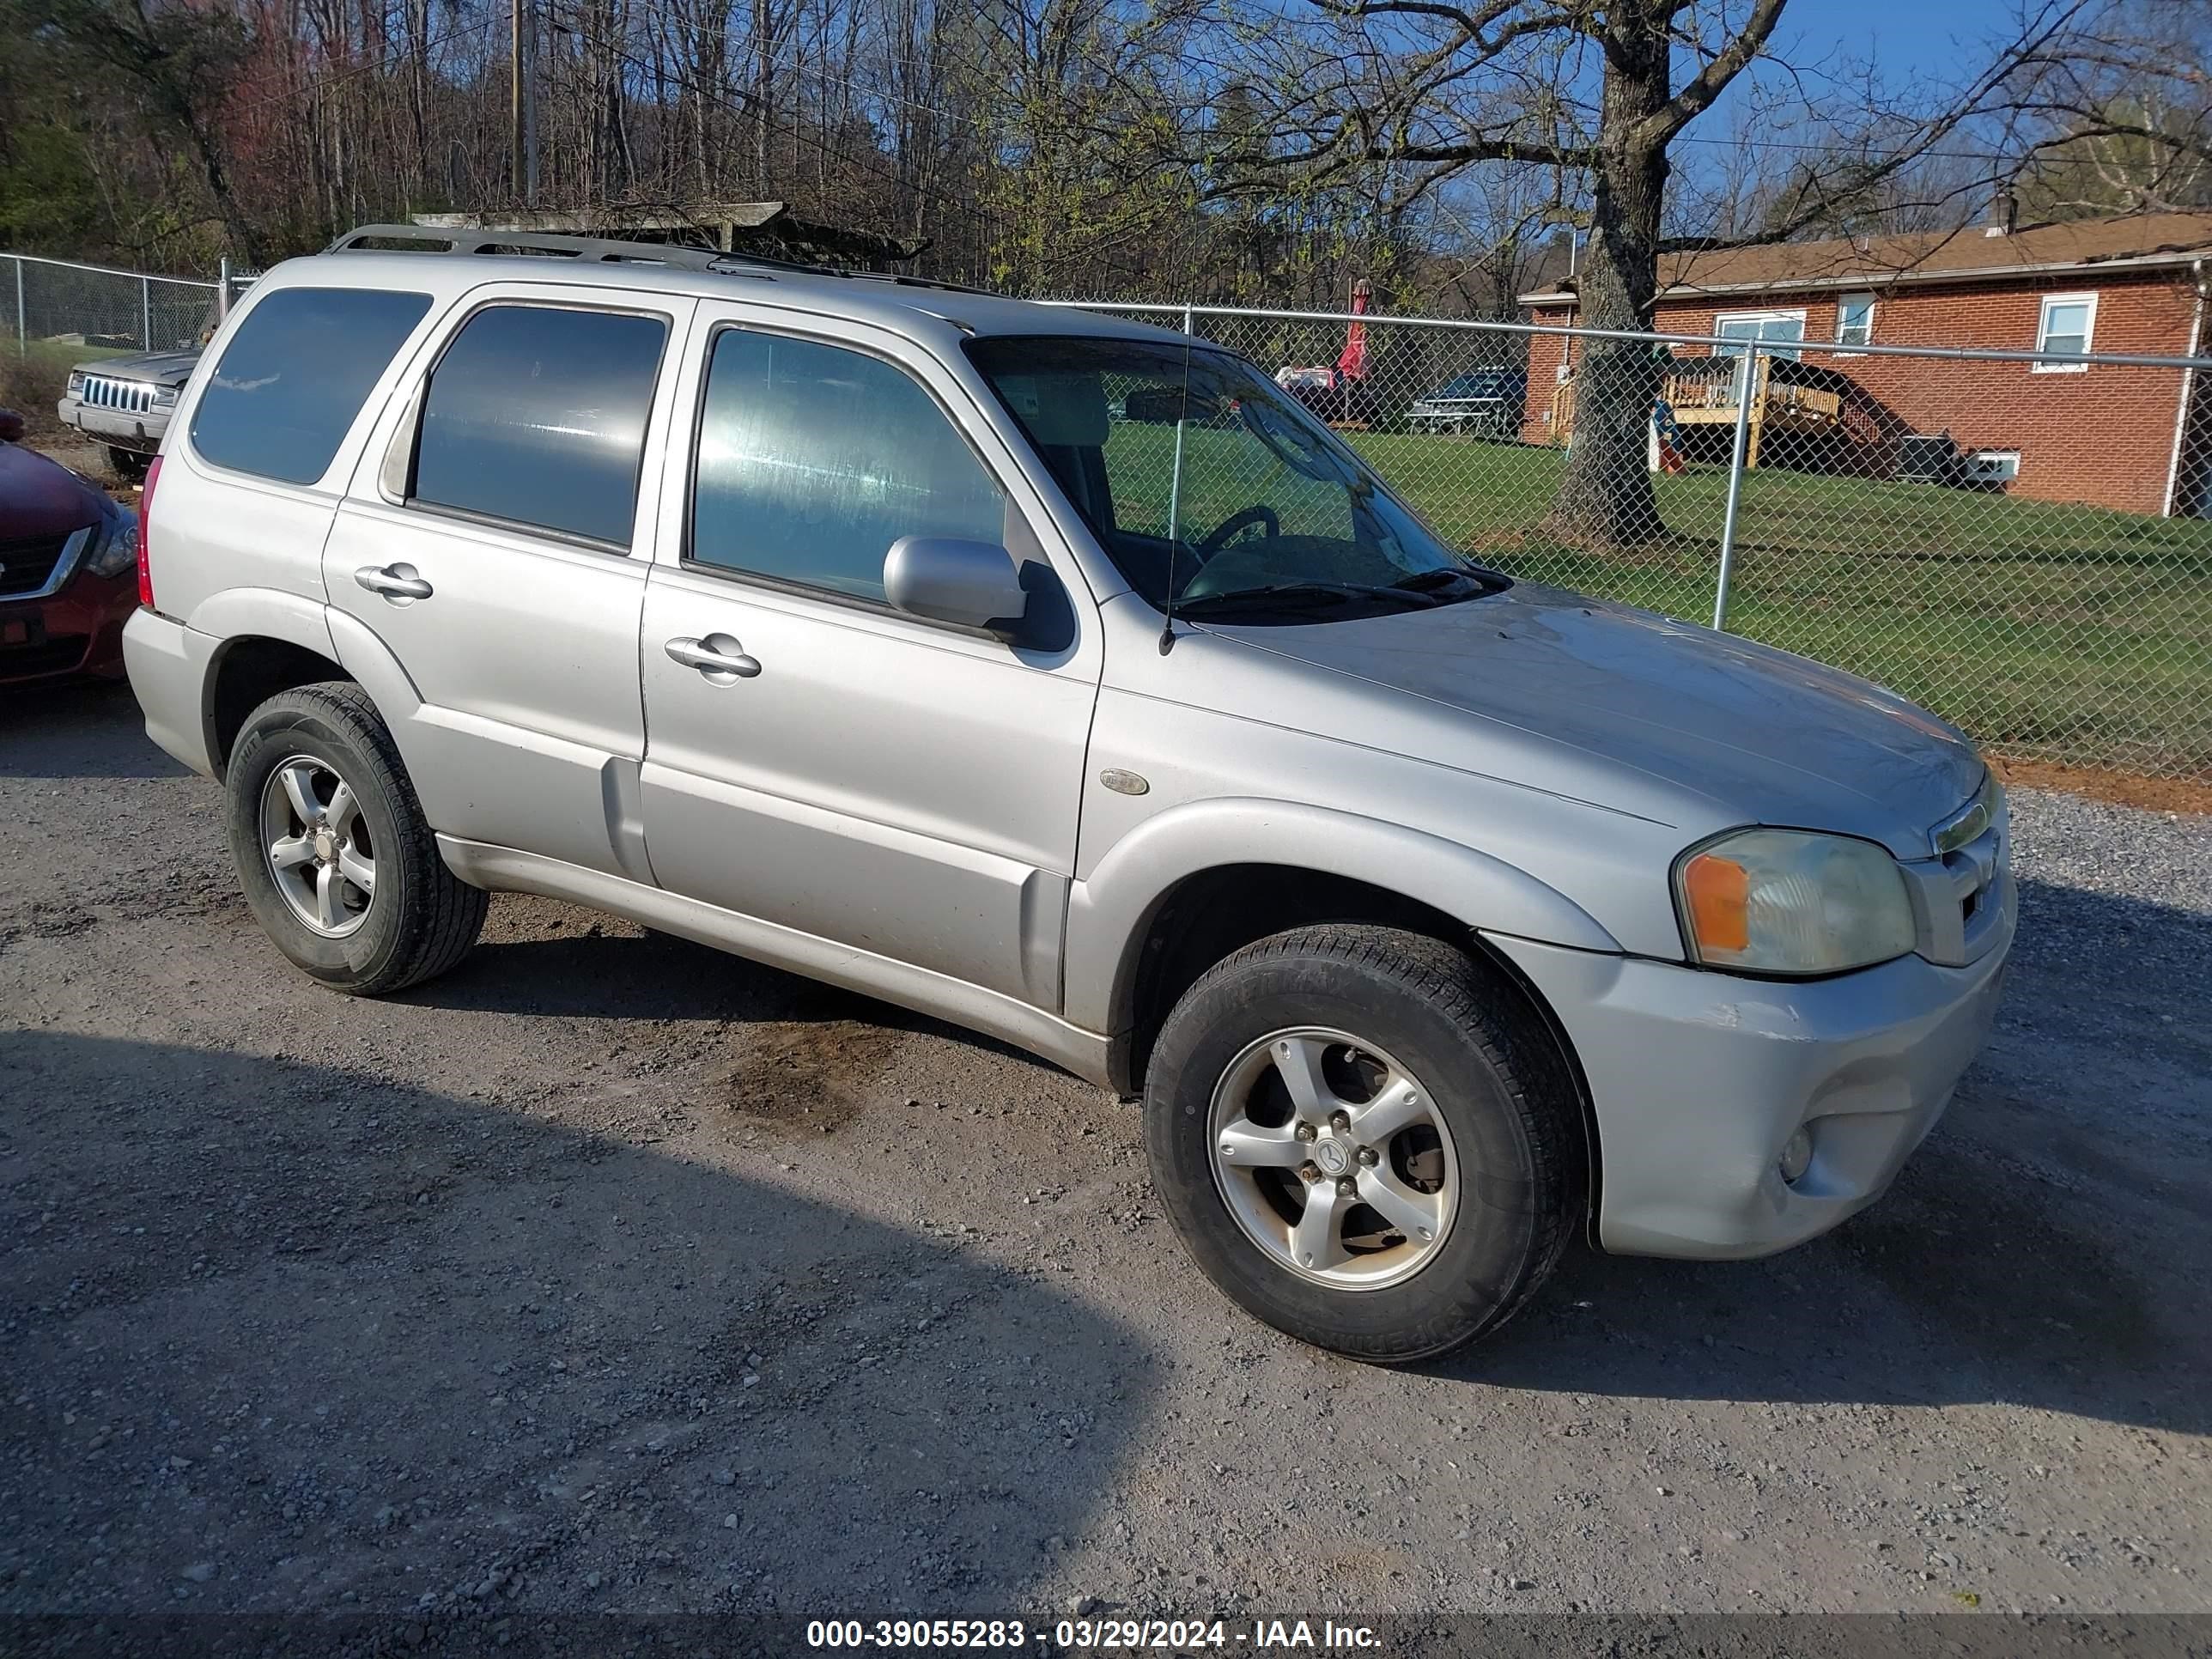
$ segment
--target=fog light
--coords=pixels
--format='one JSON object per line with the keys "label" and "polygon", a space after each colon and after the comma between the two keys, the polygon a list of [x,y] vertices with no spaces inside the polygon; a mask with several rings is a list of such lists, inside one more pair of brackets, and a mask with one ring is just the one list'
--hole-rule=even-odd
{"label": "fog light", "polygon": [[1793,1184],[1804,1175],[1809,1165],[1813,1150],[1810,1137],[1806,1129],[1801,1127],[1793,1133],[1782,1150],[1778,1164],[1779,1171],[1785,1182]]}

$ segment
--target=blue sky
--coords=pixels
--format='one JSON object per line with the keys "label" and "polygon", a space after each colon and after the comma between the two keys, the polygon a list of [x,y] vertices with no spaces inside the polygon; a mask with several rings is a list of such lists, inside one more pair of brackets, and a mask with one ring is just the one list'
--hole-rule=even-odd
{"label": "blue sky", "polygon": [[1783,55],[1793,61],[1831,57],[1873,61],[1899,77],[1923,74],[1955,80],[1974,47],[1991,37],[2008,33],[2014,20],[2009,0],[1792,0],[1776,33]]}
{"label": "blue sky", "polygon": [[[1692,171],[1739,139],[1739,118],[1762,87],[1777,113],[1772,126],[1753,121],[1745,134],[1754,145],[1763,131],[1780,148],[1820,141],[1815,133],[1796,127],[1788,116],[1790,82],[1783,66],[1801,73],[1814,104],[1823,101],[1822,76],[1836,77],[1838,106],[1846,111],[1858,107],[1851,92],[1865,66],[1873,66],[1891,107],[1932,114],[1949,105],[1951,94],[1988,67],[1998,46],[2011,40],[2018,25],[2014,0],[1793,0],[1777,30],[1769,60],[1739,80],[1685,139],[1677,163]],[[1725,13],[1730,24],[1741,23],[1747,0],[1729,0]],[[1973,135],[1961,133],[1954,142],[1970,147]]]}

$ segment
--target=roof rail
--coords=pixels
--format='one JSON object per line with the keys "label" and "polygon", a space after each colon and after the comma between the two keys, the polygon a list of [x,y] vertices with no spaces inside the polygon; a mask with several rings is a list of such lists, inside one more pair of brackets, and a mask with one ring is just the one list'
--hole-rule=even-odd
{"label": "roof rail", "polygon": [[[613,264],[647,264],[690,270],[770,276],[775,272],[884,282],[896,285],[988,295],[990,291],[953,282],[682,246],[496,228],[462,228],[394,224],[362,225],[334,240],[325,252],[390,251],[471,254],[534,254]],[[407,244],[399,249],[368,246],[371,243]]]}
{"label": "roof rail", "polygon": [[[726,271],[750,267],[810,272],[823,269],[774,258],[682,246],[496,228],[461,229],[396,224],[362,225],[334,240],[325,252],[389,251],[464,254],[532,254],[571,258],[582,262],[648,264],[690,270]],[[397,249],[369,244],[404,244]]]}

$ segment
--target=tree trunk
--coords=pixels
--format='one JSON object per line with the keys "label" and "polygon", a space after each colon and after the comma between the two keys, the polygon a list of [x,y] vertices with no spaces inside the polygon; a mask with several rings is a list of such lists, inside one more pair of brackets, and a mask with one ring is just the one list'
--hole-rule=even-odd
{"label": "tree trunk", "polygon": [[[1669,167],[1663,143],[1638,137],[1638,125],[1663,108],[1670,95],[1668,45],[1663,28],[1654,26],[1644,38],[1608,43],[1597,158],[1591,172],[1594,201],[1590,238],[1577,283],[1580,322],[1601,329],[1648,329],[1652,320],[1662,202]],[[1657,380],[1657,362],[1646,342],[1582,340],[1571,453],[1550,519],[1550,527],[1562,540],[1601,550],[1641,546],[1665,535],[1646,461],[1647,432]]]}

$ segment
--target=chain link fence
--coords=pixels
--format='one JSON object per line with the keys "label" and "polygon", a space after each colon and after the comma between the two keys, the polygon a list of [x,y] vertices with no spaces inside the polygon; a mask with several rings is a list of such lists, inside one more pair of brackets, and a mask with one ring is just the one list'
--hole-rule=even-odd
{"label": "chain link fence", "polygon": [[1942,714],[1991,749],[2019,757],[2169,778],[2212,777],[2212,392],[2192,359],[1936,351],[1197,307],[1090,305],[1218,342],[1252,359],[1344,435],[1451,544],[1507,573],[1716,626],[1855,671]]}
{"label": "chain link fence", "polygon": [[219,319],[218,283],[154,275],[0,252],[0,349],[11,349],[19,356],[35,353],[76,352],[80,356],[194,347]]}
{"label": "chain link fence", "polygon": [[[1726,629],[1852,670],[1942,713],[1991,749],[2021,757],[2171,778],[2212,778],[2212,394],[2211,361],[2112,354],[2005,353],[1644,334],[1446,319],[1082,301],[1224,344],[1251,359],[1338,430],[1455,546],[1507,573]],[[195,346],[219,319],[219,284],[0,253],[0,354],[50,360],[52,372],[104,353]]]}

